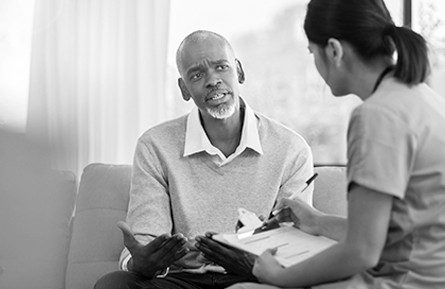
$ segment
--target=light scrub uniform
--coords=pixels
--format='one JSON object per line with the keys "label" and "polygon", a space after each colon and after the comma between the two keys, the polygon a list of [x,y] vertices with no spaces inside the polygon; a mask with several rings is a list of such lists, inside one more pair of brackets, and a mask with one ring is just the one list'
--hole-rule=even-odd
{"label": "light scrub uniform", "polygon": [[[350,122],[348,133],[348,183],[354,182],[363,186],[394,197],[386,242],[378,265],[374,268],[341,282],[316,286],[311,288],[377,288],[382,289],[409,288],[445,288],[445,98],[432,91],[425,83],[410,87],[393,78],[388,78],[381,83],[376,92],[361,105],[354,110]],[[236,285],[229,288],[275,288],[267,285],[250,284],[252,285]]]}

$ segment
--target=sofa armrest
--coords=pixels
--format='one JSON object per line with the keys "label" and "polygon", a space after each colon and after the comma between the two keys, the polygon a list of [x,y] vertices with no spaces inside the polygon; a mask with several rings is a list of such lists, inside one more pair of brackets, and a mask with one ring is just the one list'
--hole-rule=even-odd
{"label": "sofa armrest", "polygon": [[66,289],[91,289],[99,278],[106,273],[117,270],[119,255],[123,247],[123,238],[120,229],[115,225],[117,221],[125,220],[128,206],[131,171],[131,165],[90,164],[84,170],[80,182],[73,227],[72,239],[69,254],[66,278]]}
{"label": "sofa armrest", "polygon": [[4,132],[0,130],[0,267],[0,289],[21,289],[25,288],[42,289],[59,289],[64,287],[67,257],[71,234],[71,224],[77,190],[76,176],[71,172],[54,170],[50,169],[48,150],[39,144],[28,141],[24,135]]}

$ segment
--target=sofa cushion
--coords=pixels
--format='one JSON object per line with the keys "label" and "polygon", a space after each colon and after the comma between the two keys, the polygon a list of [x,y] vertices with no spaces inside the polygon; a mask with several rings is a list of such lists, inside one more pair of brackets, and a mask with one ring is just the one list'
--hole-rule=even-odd
{"label": "sofa cushion", "polygon": [[117,264],[120,253],[123,248],[123,240],[122,233],[116,225],[116,221],[125,220],[128,205],[131,171],[131,165],[90,164],[84,169],[79,187],[75,215],[73,223],[73,231],[68,263],[66,279],[66,289],[75,289],[92,288],[97,280],[104,274],[118,269]]}
{"label": "sofa cushion", "polygon": [[26,288],[41,289],[60,289],[64,287],[68,251],[71,234],[71,222],[74,210],[75,199],[77,191],[75,175],[71,172],[61,171],[54,171],[49,168],[48,157],[42,148],[26,141],[19,136],[0,134],[0,265],[3,271],[0,275],[0,288],[11,289],[22,289]]}

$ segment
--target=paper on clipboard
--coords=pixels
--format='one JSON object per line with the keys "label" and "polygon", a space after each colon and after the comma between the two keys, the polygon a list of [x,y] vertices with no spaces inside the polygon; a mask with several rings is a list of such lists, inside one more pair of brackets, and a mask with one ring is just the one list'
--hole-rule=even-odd
{"label": "paper on clipboard", "polygon": [[283,227],[260,233],[244,238],[239,238],[238,234],[217,234],[213,236],[214,240],[254,254],[260,256],[266,249],[278,247],[278,249],[275,256],[278,262],[285,267],[288,267],[303,261],[313,256],[335,244],[336,241],[323,237],[310,235],[292,226],[281,226]]}

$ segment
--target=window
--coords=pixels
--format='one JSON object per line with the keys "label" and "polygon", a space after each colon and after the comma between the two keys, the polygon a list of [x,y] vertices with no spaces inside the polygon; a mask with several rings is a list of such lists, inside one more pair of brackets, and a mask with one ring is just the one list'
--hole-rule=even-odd
{"label": "window", "polygon": [[412,3],[412,29],[424,36],[428,43],[430,55],[431,69],[431,75],[427,81],[430,86],[431,86],[442,95],[445,96],[445,27],[445,22],[443,16],[445,13],[445,1],[441,0],[414,0]]}
{"label": "window", "polygon": [[[169,111],[165,113],[165,120],[187,113],[193,106],[192,102],[184,103],[177,85],[178,75],[175,62],[175,52],[181,40],[192,31],[199,29],[205,29],[217,32],[229,39],[244,67],[246,74],[246,82],[241,86],[242,94],[255,110],[279,121],[298,132],[307,140],[313,151],[315,164],[346,164],[346,131],[350,112],[361,102],[354,96],[336,98],[331,95],[330,90],[318,74],[307,49],[307,41],[302,28],[307,0],[170,0],[171,4],[167,80],[167,94],[163,96]],[[0,110],[0,129],[10,126],[15,127],[20,131],[24,131],[26,120],[34,0],[13,1],[15,0],[0,1]],[[396,24],[403,25],[404,2],[411,6],[412,28],[423,35],[428,41],[431,55],[432,73],[427,81],[437,91],[445,97],[445,24],[442,16],[445,12],[445,0],[385,0]]]}
{"label": "window", "polygon": [[32,24],[33,18],[34,0],[29,0],[15,1],[10,0],[6,1],[0,1],[0,129],[8,129],[16,131],[23,132],[25,127],[28,98],[31,46]]}

